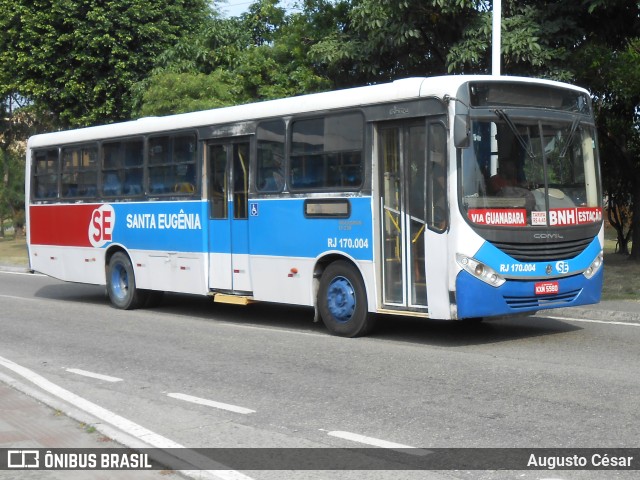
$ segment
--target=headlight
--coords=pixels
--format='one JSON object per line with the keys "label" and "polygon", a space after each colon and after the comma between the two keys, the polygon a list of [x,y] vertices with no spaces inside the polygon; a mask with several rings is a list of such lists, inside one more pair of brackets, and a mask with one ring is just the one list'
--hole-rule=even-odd
{"label": "headlight", "polygon": [[505,279],[490,267],[470,257],[461,254],[457,254],[456,259],[459,265],[465,270],[475,277],[492,286],[498,287],[505,283]]}
{"label": "headlight", "polygon": [[601,251],[588,268],[583,272],[584,276],[588,279],[591,279],[598,271],[601,267],[603,263],[603,252]]}

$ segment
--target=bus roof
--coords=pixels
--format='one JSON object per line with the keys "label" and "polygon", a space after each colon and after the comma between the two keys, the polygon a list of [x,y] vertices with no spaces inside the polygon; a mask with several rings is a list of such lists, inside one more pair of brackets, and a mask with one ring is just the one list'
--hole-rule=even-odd
{"label": "bus roof", "polygon": [[42,134],[31,137],[28,142],[28,148],[37,148],[69,143],[78,143],[110,138],[131,136],[214,125],[222,125],[240,122],[342,108],[352,108],[380,103],[396,102],[423,97],[443,97],[447,94],[455,95],[461,85],[471,81],[504,81],[541,84],[577,90],[583,92],[587,90],[554,81],[522,77],[457,75],[459,76],[418,77],[403,79],[388,83],[292,97],[188,113],[158,117],[146,117],[136,120],[100,126]]}

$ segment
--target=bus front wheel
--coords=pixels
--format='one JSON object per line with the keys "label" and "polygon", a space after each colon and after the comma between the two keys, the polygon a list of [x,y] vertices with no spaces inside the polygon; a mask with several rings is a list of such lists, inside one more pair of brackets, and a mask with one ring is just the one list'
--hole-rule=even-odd
{"label": "bus front wheel", "polygon": [[359,272],[353,265],[345,261],[337,261],[330,264],[322,274],[318,291],[317,303],[320,314],[324,324],[331,333],[338,336],[351,337],[366,335],[372,329],[374,319],[370,316],[368,311],[365,285]]}
{"label": "bus front wheel", "polygon": [[122,252],[117,252],[109,260],[107,271],[107,290],[111,302],[116,308],[128,310],[138,308],[145,304],[146,298],[145,291],[136,288],[135,277],[133,267],[128,256]]}

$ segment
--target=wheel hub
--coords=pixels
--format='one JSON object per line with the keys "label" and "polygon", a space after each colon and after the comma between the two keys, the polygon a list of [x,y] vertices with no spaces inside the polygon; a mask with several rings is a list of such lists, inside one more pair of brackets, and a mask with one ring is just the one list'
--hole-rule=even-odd
{"label": "wheel hub", "polygon": [[345,277],[336,277],[330,284],[327,293],[327,297],[328,309],[336,320],[342,323],[349,321],[355,311],[356,303],[355,291],[351,283]]}

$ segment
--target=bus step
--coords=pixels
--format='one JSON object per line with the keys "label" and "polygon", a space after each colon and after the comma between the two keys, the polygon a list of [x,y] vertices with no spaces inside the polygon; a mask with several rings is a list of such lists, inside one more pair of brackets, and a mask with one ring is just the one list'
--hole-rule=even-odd
{"label": "bus step", "polygon": [[240,305],[247,305],[255,302],[255,300],[250,296],[233,295],[220,293],[211,293],[210,295],[215,303],[222,303]]}

